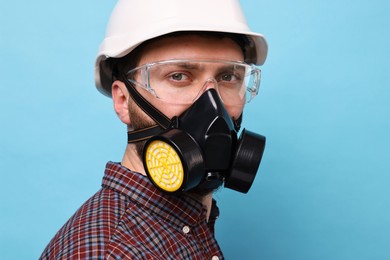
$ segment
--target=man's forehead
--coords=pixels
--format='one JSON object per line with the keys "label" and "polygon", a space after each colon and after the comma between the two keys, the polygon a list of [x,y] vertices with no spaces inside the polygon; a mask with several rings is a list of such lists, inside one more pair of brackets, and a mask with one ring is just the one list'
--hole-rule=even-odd
{"label": "man's forehead", "polygon": [[211,34],[202,35],[200,34],[182,34],[178,35],[174,35],[153,40],[146,43],[141,47],[138,55],[139,59],[138,65],[153,62],[172,59],[207,59],[239,61],[244,60],[244,54],[241,47],[229,37],[215,37]]}

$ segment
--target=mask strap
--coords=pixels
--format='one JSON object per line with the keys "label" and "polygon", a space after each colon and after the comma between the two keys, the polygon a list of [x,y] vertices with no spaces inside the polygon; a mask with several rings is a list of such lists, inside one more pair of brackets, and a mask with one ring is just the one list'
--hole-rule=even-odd
{"label": "mask strap", "polygon": [[158,110],[146,100],[143,96],[139,94],[139,92],[135,90],[135,88],[126,82],[126,87],[127,85],[128,90],[136,104],[152,119],[159,125],[164,129],[168,129],[171,124],[171,120]]}
{"label": "mask strap", "polygon": [[156,108],[141,95],[126,79],[125,75],[122,74],[123,81],[127,88],[134,101],[151,119],[155,121],[158,125],[153,126],[140,129],[133,131],[128,131],[128,143],[131,143],[140,141],[145,140],[160,133],[171,126],[172,121]]}
{"label": "mask strap", "polygon": [[131,131],[128,131],[128,143],[133,143],[146,140],[150,138],[159,134],[164,131],[164,129],[158,125],[153,125],[155,126],[152,126],[144,128]]}

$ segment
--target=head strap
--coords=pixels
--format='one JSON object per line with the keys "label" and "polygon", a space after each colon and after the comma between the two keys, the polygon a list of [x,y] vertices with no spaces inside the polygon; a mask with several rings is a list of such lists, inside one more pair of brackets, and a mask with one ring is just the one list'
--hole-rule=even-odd
{"label": "head strap", "polygon": [[167,117],[161,112],[157,109],[140,94],[126,79],[125,74],[121,73],[122,78],[131,96],[134,101],[151,119],[157,123],[157,125],[152,126],[128,132],[128,143],[132,143],[145,140],[162,132],[166,129],[171,125],[171,120]]}

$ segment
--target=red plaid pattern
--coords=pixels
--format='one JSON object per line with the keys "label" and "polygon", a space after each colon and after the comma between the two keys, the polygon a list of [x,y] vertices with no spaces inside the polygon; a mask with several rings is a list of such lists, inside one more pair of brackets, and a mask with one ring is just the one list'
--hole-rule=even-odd
{"label": "red plaid pattern", "polygon": [[214,224],[218,214],[210,217],[210,221],[206,223],[206,211],[200,203],[186,196],[174,196],[166,195],[157,190],[145,176],[132,172],[119,164],[108,162],[103,179],[102,188],[79,209],[58,232],[45,249],[39,259],[203,259],[223,259],[222,253],[214,236]]}

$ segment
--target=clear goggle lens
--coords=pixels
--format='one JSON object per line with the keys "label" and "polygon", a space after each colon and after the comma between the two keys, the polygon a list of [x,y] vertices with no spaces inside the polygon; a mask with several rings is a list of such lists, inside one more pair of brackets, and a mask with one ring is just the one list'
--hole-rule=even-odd
{"label": "clear goggle lens", "polygon": [[192,104],[210,85],[205,83],[211,80],[215,84],[211,84],[217,90],[222,100],[226,105],[235,106],[241,106],[249,102],[258,94],[260,83],[260,78],[261,72],[259,68],[240,62],[212,60],[169,60],[145,64],[135,68],[126,73],[127,80],[136,87],[141,87],[154,95],[155,97],[172,104]]}

